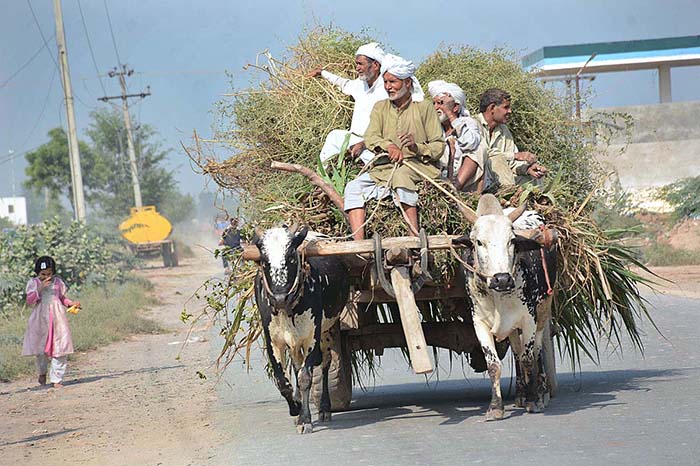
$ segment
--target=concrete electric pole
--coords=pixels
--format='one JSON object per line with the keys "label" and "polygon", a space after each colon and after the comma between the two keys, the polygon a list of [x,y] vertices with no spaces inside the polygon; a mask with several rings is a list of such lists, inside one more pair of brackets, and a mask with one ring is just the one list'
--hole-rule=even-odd
{"label": "concrete electric pole", "polygon": [[61,3],[60,0],[53,0],[54,6],[56,29],[56,40],[58,48],[59,61],[67,115],[69,149],[74,213],[77,221],[84,222],[86,215],[80,158],[76,127],[73,103],[73,98],[63,24]]}
{"label": "concrete electric pole", "polygon": [[120,96],[107,96],[99,98],[98,100],[106,102],[113,99],[122,99],[122,107],[127,135],[127,142],[134,193],[135,207],[140,209],[143,205],[138,175],[134,144],[131,126],[131,121],[129,112],[127,99],[130,97],[137,97],[144,98],[151,95],[149,86],[145,92],[137,94],[127,94],[125,77],[133,74],[133,69],[128,69],[126,65],[122,65],[122,70],[118,72],[116,68],[107,74],[111,77],[118,76],[122,92]]}

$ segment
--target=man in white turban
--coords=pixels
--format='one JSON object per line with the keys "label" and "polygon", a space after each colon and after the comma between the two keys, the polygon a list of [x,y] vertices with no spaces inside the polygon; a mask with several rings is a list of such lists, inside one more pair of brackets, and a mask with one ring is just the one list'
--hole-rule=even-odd
{"label": "man in white turban", "polygon": [[344,207],[347,212],[353,237],[359,240],[364,238],[365,202],[370,199],[382,199],[392,194],[405,214],[412,235],[418,235],[418,183],[424,179],[416,170],[429,178],[436,179],[440,176],[439,160],[444,150],[445,144],[440,123],[430,102],[424,100],[420,85],[414,75],[415,67],[412,62],[393,55],[386,57],[382,65],[384,86],[389,99],[377,102],[371,112],[369,125],[365,133],[365,143],[368,149],[378,156],[369,170],[347,184],[344,194]]}
{"label": "man in white turban", "polygon": [[442,125],[447,144],[441,160],[444,177],[451,181],[458,190],[473,191],[481,192],[484,187],[484,180],[488,160],[485,149],[480,149],[481,136],[478,124],[470,115],[466,107],[466,97],[464,92],[456,83],[449,83],[443,80],[436,80],[428,83],[428,91],[433,99],[433,104]]}
{"label": "man in white turban", "polygon": [[337,87],[345,94],[353,97],[355,102],[350,130],[334,130],[329,133],[320,154],[320,158],[324,166],[329,159],[339,153],[346,140],[348,149],[353,158],[359,157],[366,165],[375,155],[366,150],[363,138],[366,129],[369,123],[369,116],[375,102],[388,98],[379,72],[385,53],[375,41],[361,46],[357,50],[355,58],[355,67],[358,77],[352,80],[338,76],[320,68],[311,72],[309,76],[316,77],[321,76]]}

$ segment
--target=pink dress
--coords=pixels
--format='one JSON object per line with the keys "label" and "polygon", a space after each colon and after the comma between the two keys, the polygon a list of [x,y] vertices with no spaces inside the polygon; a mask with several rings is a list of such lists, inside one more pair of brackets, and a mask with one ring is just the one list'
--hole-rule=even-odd
{"label": "pink dress", "polygon": [[22,355],[36,355],[45,354],[50,357],[55,358],[61,357],[74,352],[71,334],[66,313],[66,308],[74,303],[65,296],[66,287],[63,281],[58,277],[54,275],[52,284],[39,292],[40,279],[36,278],[30,279],[26,286],[27,304],[35,306],[29,318],[27,330],[24,337]]}

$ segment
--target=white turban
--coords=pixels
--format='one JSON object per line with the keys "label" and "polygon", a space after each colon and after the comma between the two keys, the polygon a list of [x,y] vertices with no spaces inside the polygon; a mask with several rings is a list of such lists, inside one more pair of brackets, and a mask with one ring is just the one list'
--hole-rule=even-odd
{"label": "white turban", "polygon": [[374,42],[362,45],[358,48],[355,56],[362,55],[374,60],[381,64],[384,58],[385,53],[378,43]]}
{"label": "white turban", "polygon": [[466,96],[463,90],[455,83],[449,83],[443,80],[436,80],[428,83],[428,91],[432,98],[441,95],[446,94],[451,96],[460,106],[460,116],[470,116],[468,111],[465,106],[466,102]]}
{"label": "white turban", "polygon": [[424,100],[424,94],[419,81],[415,76],[416,68],[412,61],[403,58],[392,54],[386,54],[381,69],[381,75],[387,72],[400,79],[404,79],[411,78],[413,82],[412,100],[418,102]]}

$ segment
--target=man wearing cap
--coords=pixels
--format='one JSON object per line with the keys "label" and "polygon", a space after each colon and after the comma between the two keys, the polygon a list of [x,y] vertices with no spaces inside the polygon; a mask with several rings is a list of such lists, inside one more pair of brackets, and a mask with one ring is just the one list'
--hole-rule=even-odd
{"label": "man wearing cap", "polygon": [[449,83],[443,80],[436,80],[428,83],[428,91],[433,99],[433,105],[437,113],[442,126],[447,143],[442,157],[440,161],[445,177],[453,183],[458,190],[481,192],[484,184],[484,176],[486,161],[485,157],[486,151],[479,148],[481,139],[479,127],[466,108],[466,97],[464,92],[456,83]]}
{"label": "man wearing cap", "polygon": [[376,102],[387,98],[380,72],[384,52],[375,41],[358,47],[355,58],[355,68],[358,75],[357,79],[351,80],[338,76],[320,68],[311,72],[309,76],[316,77],[321,76],[340,89],[344,94],[352,96],[355,102],[350,129],[350,131],[342,130],[334,130],[329,133],[320,154],[321,161],[324,163],[339,152],[349,134],[348,149],[353,158],[360,157],[366,165],[375,155],[366,150],[363,138],[366,129],[369,123],[369,115]]}
{"label": "man wearing cap", "polygon": [[537,163],[537,156],[532,153],[518,150],[507,124],[512,112],[510,94],[504,90],[493,88],[485,91],[480,98],[480,113],[476,118],[479,124],[482,138],[482,144],[488,153],[490,167],[493,174],[495,183],[501,186],[511,186],[517,184],[523,184],[530,181],[539,182],[546,174],[548,169]]}
{"label": "man wearing cap", "polygon": [[428,178],[437,179],[440,173],[439,160],[443,153],[445,144],[439,119],[430,102],[423,100],[423,92],[415,75],[416,67],[412,62],[393,55],[385,55],[381,70],[388,99],[377,102],[371,112],[369,124],[365,133],[365,142],[367,149],[379,156],[369,170],[346,185],[344,196],[344,201],[354,239],[364,239],[365,203],[369,198],[382,199],[394,193],[394,199],[404,212],[412,234],[416,236],[418,231],[417,192],[417,182],[425,179],[416,170]]}

